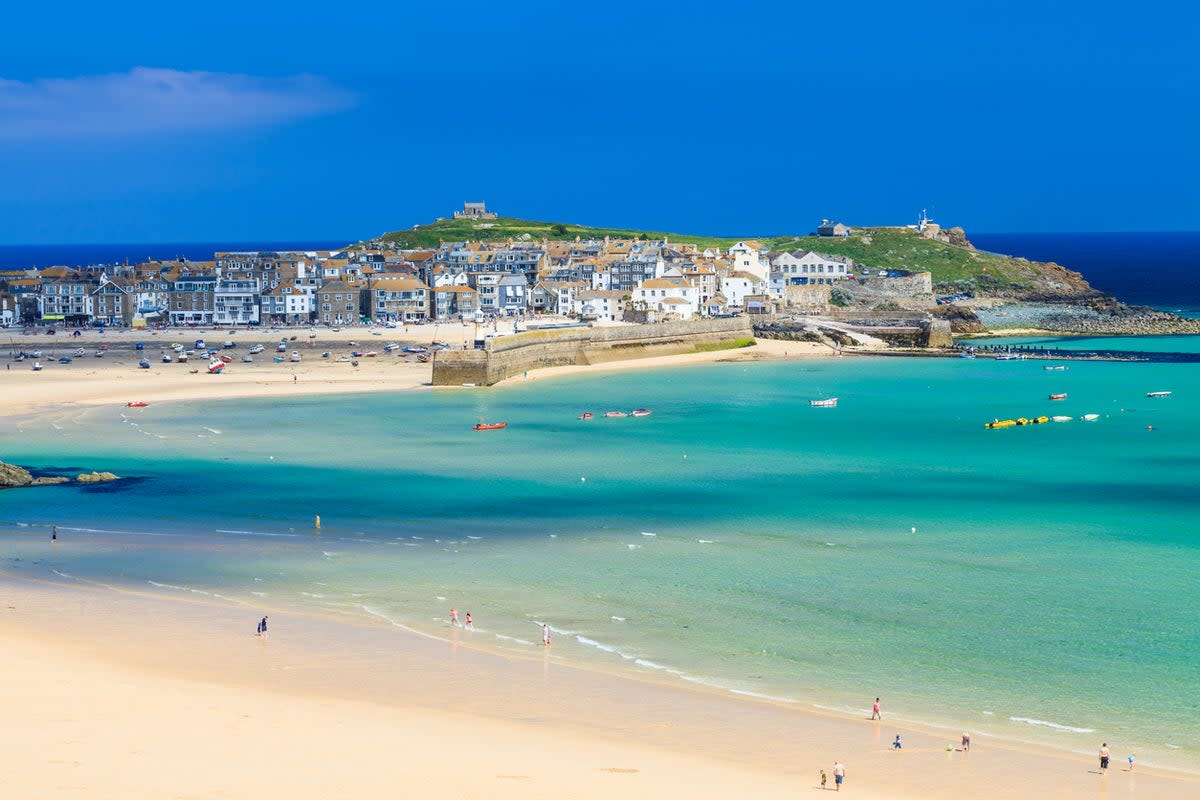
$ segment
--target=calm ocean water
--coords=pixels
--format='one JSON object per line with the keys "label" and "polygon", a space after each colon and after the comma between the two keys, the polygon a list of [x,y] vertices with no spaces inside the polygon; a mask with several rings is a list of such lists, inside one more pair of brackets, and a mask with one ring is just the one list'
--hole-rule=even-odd
{"label": "calm ocean water", "polygon": [[286,250],[295,251],[334,249],[346,246],[352,239],[300,242],[256,242],[142,243],[44,245],[0,245],[0,270],[21,269],[32,267],[65,266],[82,266],[121,263],[136,263],[153,259],[170,260],[185,258],[195,261],[212,260],[214,252],[225,251]]}
{"label": "calm ocean water", "polygon": [[[0,532],[7,556],[55,581],[87,580],[172,594],[203,593],[280,614],[290,608],[372,618],[439,635],[451,606],[475,615],[477,642],[503,650],[535,649],[543,620],[556,630],[555,657],[860,714],[878,694],[893,718],[1091,753],[1102,739],[1156,764],[1200,771],[1197,643],[1200,485],[1200,370],[1180,364],[1073,363],[1066,372],[1046,372],[1038,361],[849,359],[814,363],[729,364],[564,379],[490,390],[154,405],[144,410],[98,408],[2,424],[0,446],[6,460],[43,467],[112,469],[130,480],[94,488],[61,487],[0,493]],[[1071,415],[1070,422],[987,432],[986,419],[1046,413]],[[578,412],[653,407],[651,417],[578,421]],[[506,431],[476,434],[468,427],[480,417],[511,423]],[[59,525],[61,544],[46,558],[46,525]],[[836,409],[809,408],[810,397],[840,396]],[[1196,349],[1197,339],[1178,336],[1171,349]],[[1175,392],[1161,401],[1144,397],[1157,389]]]}
{"label": "calm ocean water", "polygon": [[980,249],[1043,261],[1053,261],[1083,274],[1093,286],[1116,296],[1127,303],[1148,305],[1172,311],[1200,309],[1200,232],[1106,232],[1102,233],[1018,233],[972,234],[968,237]]}

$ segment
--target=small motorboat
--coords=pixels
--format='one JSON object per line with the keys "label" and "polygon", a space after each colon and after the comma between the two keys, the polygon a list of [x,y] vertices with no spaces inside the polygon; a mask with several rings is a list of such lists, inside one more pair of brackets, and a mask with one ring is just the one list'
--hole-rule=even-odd
{"label": "small motorboat", "polygon": [[838,397],[828,398],[829,399],[811,400],[809,401],[811,407],[836,407],[838,403]]}
{"label": "small motorboat", "polygon": [[72,358],[68,356],[63,356],[58,359],[59,364],[69,364],[72,362]]}
{"label": "small motorboat", "polygon": [[1095,413],[1088,414],[1084,414],[1081,418],[1087,421],[1094,421],[1098,419],[1100,415]]}
{"label": "small motorboat", "polygon": [[227,340],[223,342],[223,349],[232,349],[236,347],[235,343],[231,340]]}
{"label": "small motorboat", "polygon": [[246,354],[248,355],[243,356],[242,361],[245,363],[253,363],[254,360],[252,355]]}
{"label": "small motorboat", "polygon": [[649,409],[637,409],[632,411],[630,415],[634,417],[645,417],[651,415],[653,412]]}
{"label": "small motorboat", "polygon": [[210,362],[207,370],[208,374],[218,374],[222,372],[226,365],[226,362],[220,359],[214,358]]}
{"label": "small motorboat", "polygon": [[1172,391],[1152,391],[1146,393],[1146,397],[1151,398],[1163,398],[1168,397],[1172,395]]}
{"label": "small motorboat", "polygon": [[963,352],[960,354],[960,358],[967,359],[974,359],[978,356],[973,352]]}
{"label": "small motorboat", "polygon": [[378,352],[373,350],[371,351],[367,351],[363,354],[365,358],[366,357],[374,357],[378,356]]}
{"label": "small motorboat", "polygon": [[609,411],[605,413],[605,417],[615,418],[618,417],[624,417],[628,416],[627,412],[621,411]]}
{"label": "small motorboat", "polygon": [[1058,423],[1067,422],[1072,420],[1072,416],[1064,416],[1058,415],[1051,417],[1052,421]]}
{"label": "small motorboat", "polygon": [[103,349],[99,349],[94,352],[94,357],[102,357],[105,355],[105,351]]}
{"label": "small motorboat", "polygon": [[273,364],[274,363],[283,363],[285,359],[282,357],[277,355],[272,357]]}
{"label": "small motorboat", "polygon": [[169,354],[165,352],[161,354],[160,359],[163,363],[172,363],[172,358]]}
{"label": "small motorboat", "polygon": [[73,356],[76,358],[82,357],[86,355],[86,352],[84,348],[80,347],[73,352]]}
{"label": "small motorboat", "polygon": [[302,358],[300,353],[297,351],[293,351],[290,355],[289,360],[294,363],[300,362]]}
{"label": "small motorboat", "polygon": [[144,369],[150,369],[151,365],[150,361],[144,358],[139,360],[138,364],[139,368]]}
{"label": "small motorboat", "polygon": [[423,353],[427,352],[427,348],[420,346],[409,345],[405,345],[402,350],[407,353]]}
{"label": "small motorboat", "polygon": [[1042,368],[1047,371],[1064,371],[1068,368],[1064,365],[1047,365]]}
{"label": "small motorboat", "polygon": [[1005,353],[997,356],[996,360],[1000,361],[1019,360],[1023,360],[1027,357],[1022,354]]}
{"label": "small motorboat", "polygon": [[1053,393],[1048,396],[1048,399],[1053,401],[1064,400],[1068,397],[1066,393]]}
{"label": "small motorboat", "polygon": [[215,356],[225,363],[230,363],[234,360],[232,356],[221,354],[223,355]]}
{"label": "small motorboat", "polygon": [[147,402],[141,401],[132,401],[127,403],[127,407],[134,408],[143,408],[149,405]]}
{"label": "small motorboat", "polygon": [[36,360],[32,366],[32,371],[43,371],[43,365]]}
{"label": "small motorboat", "polygon": [[578,415],[578,419],[583,420],[590,420],[594,418],[594,414],[590,412],[585,412]]}
{"label": "small motorboat", "polygon": [[390,342],[384,346],[384,351],[389,353],[395,350],[400,349],[400,345],[394,342]]}
{"label": "small motorboat", "polygon": [[472,426],[472,429],[476,431],[482,431],[497,430],[507,428],[507,422],[489,423],[483,423],[482,421]]}
{"label": "small motorboat", "polygon": [[257,344],[250,348],[249,353],[253,355],[263,352],[264,348],[263,344]]}
{"label": "small motorboat", "polygon": [[323,351],[321,355],[322,358],[329,358],[331,355],[331,351]]}
{"label": "small motorboat", "polygon": [[361,351],[356,350],[351,352],[352,357],[357,358],[363,357],[364,353]]}
{"label": "small motorboat", "polygon": [[189,360],[189,355],[185,352],[179,352],[176,356],[176,363],[185,363]]}
{"label": "small motorboat", "polygon": [[1000,429],[1014,426],[1018,424],[1016,420],[1008,419],[1003,420],[995,419],[991,422],[985,423],[985,428],[990,429]]}

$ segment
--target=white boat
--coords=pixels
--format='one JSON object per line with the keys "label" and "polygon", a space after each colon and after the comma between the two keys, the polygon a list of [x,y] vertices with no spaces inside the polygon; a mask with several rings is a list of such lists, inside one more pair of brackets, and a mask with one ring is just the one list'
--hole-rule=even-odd
{"label": "white boat", "polygon": [[1024,360],[1027,356],[1020,354],[1005,353],[997,356],[995,360]]}
{"label": "white boat", "polygon": [[208,374],[218,374],[223,371],[226,364],[225,362],[216,358],[211,359],[207,370]]}
{"label": "white boat", "polygon": [[290,355],[290,361],[294,363],[301,361],[301,354],[297,351],[293,351]]}
{"label": "white boat", "polygon": [[250,348],[249,353],[253,355],[263,352],[264,348],[263,344],[257,344]]}
{"label": "white boat", "polygon": [[1048,365],[1043,367],[1044,370],[1049,371],[1063,371],[1068,368],[1064,365]]}
{"label": "white boat", "polygon": [[1098,419],[1100,415],[1095,413],[1086,414],[1082,415],[1082,419],[1089,421],[1094,421]]}
{"label": "white boat", "polygon": [[1051,419],[1055,422],[1064,422],[1071,421],[1073,418],[1070,416],[1053,416]]}
{"label": "white boat", "polygon": [[829,399],[811,400],[809,401],[811,407],[836,407],[838,403],[838,397],[828,398]]}
{"label": "white boat", "polygon": [[39,362],[35,361],[32,367],[32,371],[39,371],[43,370],[43,365]]}
{"label": "white boat", "polygon": [[1146,397],[1151,398],[1163,398],[1171,396],[1172,392],[1170,391],[1152,391],[1146,393]]}

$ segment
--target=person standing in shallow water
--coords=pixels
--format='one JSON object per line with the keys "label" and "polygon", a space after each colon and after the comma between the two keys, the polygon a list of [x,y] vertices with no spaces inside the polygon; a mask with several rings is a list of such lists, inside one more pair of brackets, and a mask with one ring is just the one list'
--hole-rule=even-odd
{"label": "person standing in shallow water", "polygon": [[880,698],[876,697],[873,704],[872,713],[871,720],[881,720],[881,711]]}
{"label": "person standing in shallow water", "polygon": [[1108,767],[1109,767],[1110,753],[1109,749],[1106,743],[1103,743],[1099,751],[1100,771],[1107,771]]}
{"label": "person standing in shallow water", "polygon": [[52,525],[51,541],[56,541],[57,539],[57,527]]}

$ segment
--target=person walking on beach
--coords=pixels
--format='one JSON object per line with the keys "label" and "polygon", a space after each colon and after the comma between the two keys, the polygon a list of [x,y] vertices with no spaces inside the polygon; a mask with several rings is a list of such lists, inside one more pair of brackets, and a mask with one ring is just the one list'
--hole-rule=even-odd
{"label": "person walking on beach", "polygon": [[820,788],[824,791],[826,788],[827,781],[827,777],[826,773],[823,769],[819,771],[820,781]]}
{"label": "person walking on beach", "polygon": [[881,713],[880,698],[876,697],[873,704],[871,720],[881,720]]}
{"label": "person walking on beach", "polygon": [[902,743],[900,734],[896,734],[892,744],[892,749],[897,750],[902,749]]}
{"label": "person walking on beach", "polygon": [[258,625],[258,635],[259,635],[265,638],[267,636],[268,624],[268,619],[265,615],[260,621]]}
{"label": "person walking on beach", "polygon": [[450,612],[450,624],[453,626],[457,626],[459,623],[459,615],[456,609],[452,608]]}
{"label": "person walking on beach", "polygon": [[551,635],[547,624],[543,623],[543,645],[547,647],[551,646]]}
{"label": "person walking on beach", "polygon": [[1128,767],[1128,771],[1132,772],[1134,768],[1135,758],[1135,754],[1131,753],[1127,755]]}
{"label": "person walking on beach", "polygon": [[1102,743],[1099,753],[1100,770],[1105,773],[1109,766],[1110,752],[1106,743]]}
{"label": "person walking on beach", "polygon": [[844,781],[845,775],[845,766],[840,762],[835,761],[833,768],[835,783],[835,790],[840,792],[840,788]]}
{"label": "person walking on beach", "polygon": [[969,752],[970,748],[970,741],[971,741],[969,733],[963,732],[961,739],[961,745],[963,752]]}

